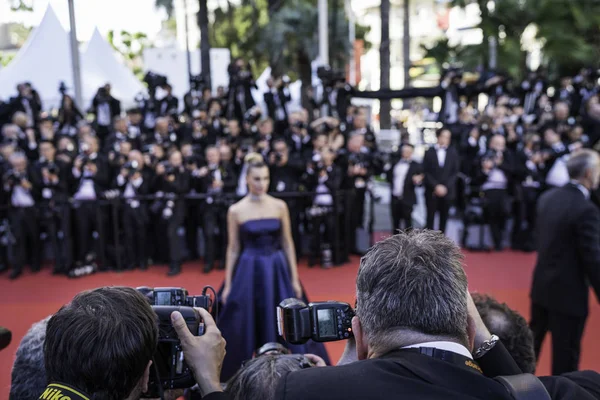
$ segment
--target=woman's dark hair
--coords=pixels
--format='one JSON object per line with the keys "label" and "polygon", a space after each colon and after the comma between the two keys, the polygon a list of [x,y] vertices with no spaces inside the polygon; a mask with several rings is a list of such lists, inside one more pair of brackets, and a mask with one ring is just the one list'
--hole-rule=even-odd
{"label": "woman's dark hair", "polygon": [[87,393],[91,398],[107,400],[122,400],[128,397],[137,386],[156,349],[158,338],[157,317],[145,297],[135,289],[123,287],[105,287],[80,293],[68,304],[62,307],[48,322],[44,351],[46,371],[48,382],[61,382]]}

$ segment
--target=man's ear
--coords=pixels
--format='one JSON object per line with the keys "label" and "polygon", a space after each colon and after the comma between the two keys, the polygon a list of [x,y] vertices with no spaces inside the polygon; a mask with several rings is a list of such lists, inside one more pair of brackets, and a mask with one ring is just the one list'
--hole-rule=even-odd
{"label": "man's ear", "polygon": [[468,314],[467,327],[467,331],[468,347],[469,351],[473,352],[476,332],[476,326],[475,321],[470,314],[469,316]]}
{"label": "man's ear", "polygon": [[142,377],[141,385],[142,387],[142,393],[147,393],[148,391],[149,378],[150,372],[150,368],[152,364],[152,360],[150,360],[146,368]]}
{"label": "man's ear", "polygon": [[368,340],[365,334],[360,321],[358,317],[354,316],[352,320],[352,328],[356,343],[356,347],[357,355],[358,360],[364,360],[368,358]]}

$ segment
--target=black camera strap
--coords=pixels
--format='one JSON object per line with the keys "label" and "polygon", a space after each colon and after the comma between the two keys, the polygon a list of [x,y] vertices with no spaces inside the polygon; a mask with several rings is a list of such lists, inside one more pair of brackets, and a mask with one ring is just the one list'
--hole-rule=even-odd
{"label": "black camera strap", "polygon": [[454,364],[462,368],[481,373],[483,372],[477,363],[472,359],[468,357],[458,354],[454,352],[430,347],[420,347],[416,348],[409,348],[399,350],[405,352],[411,352],[426,355],[430,357]]}
{"label": "black camera strap", "polygon": [[39,397],[39,400],[90,400],[89,396],[81,391],[63,383],[54,382],[49,384]]}
{"label": "black camera strap", "polygon": [[[511,397],[516,400],[551,400],[550,396],[543,384],[538,378],[531,374],[521,374],[510,376],[500,376],[493,379],[503,385]],[[428,347],[421,347],[417,348],[400,349],[404,352],[411,352],[426,355],[436,359],[452,363],[460,367],[476,371],[483,374],[483,372],[477,363],[473,360],[465,356],[449,351]]]}

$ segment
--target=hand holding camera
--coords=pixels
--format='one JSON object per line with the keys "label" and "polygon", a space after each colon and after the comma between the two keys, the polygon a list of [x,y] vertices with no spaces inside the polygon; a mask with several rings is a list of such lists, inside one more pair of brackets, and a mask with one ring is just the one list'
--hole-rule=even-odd
{"label": "hand holding camera", "polygon": [[176,311],[171,314],[171,321],[181,343],[185,360],[193,373],[194,377],[200,388],[203,397],[211,393],[222,391],[220,384],[220,374],[223,362],[226,352],[225,347],[226,343],[214,320],[209,312],[201,308],[194,308],[203,320],[205,333],[201,336],[194,336],[190,331],[181,313]]}

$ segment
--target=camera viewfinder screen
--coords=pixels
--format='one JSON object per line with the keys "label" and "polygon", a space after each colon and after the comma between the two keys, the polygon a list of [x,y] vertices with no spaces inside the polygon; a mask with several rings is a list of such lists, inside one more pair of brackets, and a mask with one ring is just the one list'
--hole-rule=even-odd
{"label": "camera viewfinder screen", "polygon": [[170,305],[171,301],[171,293],[169,292],[158,292],[157,294],[156,292],[157,305]]}
{"label": "camera viewfinder screen", "polygon": [[334,309],[317,309],[318,326],[319,336],[322,337],[337,337],[335,324],[334,317]]}

